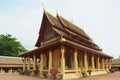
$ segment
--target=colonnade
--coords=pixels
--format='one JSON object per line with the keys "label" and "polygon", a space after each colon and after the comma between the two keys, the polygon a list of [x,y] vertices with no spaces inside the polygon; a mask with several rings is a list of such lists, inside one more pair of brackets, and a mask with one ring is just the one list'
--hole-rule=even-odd
{"label": "colonnade", "polygon": [[[5,72],[4,67],[1,67],[0,70],[0,74],[4,74]],[[10,68],[8,68],[8,72],[6,73],[13,73],[13,71],[12,67]]]}
{"label": "colonnade", "polygon": [[[97,59],[95,56],[95,54],[91,54],[93,55],[90,57],[91,61],[90,59],[91,63],[91,69],[94,71],[104,70],[108,71],[111,67],[111,61],[110,59],[98,56],[97,55]],[[60,65],[61,63],[60,68],[60,72],[64,75],[66,70],[65,67],[65,46],[61,46],[60,51],[61,55],[60,60]],[[78,51],[75,47],[74,52],[74,69],[77,74],[79,72],[78,59],[77,60],[78,55]],[[30,61],[30,57],[28,56],[27,58],[26,56],[23,60],[23,71],[27,70],[25,69],[30,70],[30,66],[31,62]],[[84,53],[84,57],[82,58],[84,58],[83,62],[84,68],[86,71],[89,69],[88,62],[88,54],[85,50]],[[53,50],[49,49],[49,53],[48,68],[48,73],[50,73],[50,69],[53,68],[52,63],[53,59],[52,61],[52,51]],[[43,67],[43,59],[44,61],[43,57],[43,53],[40,53],[39,58],[40,59],[39,68],[40,75],[42,75],[42,71],[44,70]],[[33,70],[37,70],[37,57],[34,53],[33,56]],[[95,66],[96,63],[96,68]],[[96,58],[96,62],[95,59]]]}

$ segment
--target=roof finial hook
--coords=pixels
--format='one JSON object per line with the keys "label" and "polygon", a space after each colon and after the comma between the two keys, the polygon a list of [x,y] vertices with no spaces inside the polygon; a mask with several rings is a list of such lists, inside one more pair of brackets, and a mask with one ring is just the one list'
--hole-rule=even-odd
{"label": "roof finial hook", "polygon": [[45,11],[45,8],[43,3],[41,2],[43,10]]}
{"label": "roof finial hook", "polygon": [[72,18],[71,22],[73,23],[73,15]]}
{"label": "roof finial hook", "polygon": [[56,14],[58,14],[58,11],[56,7]]}

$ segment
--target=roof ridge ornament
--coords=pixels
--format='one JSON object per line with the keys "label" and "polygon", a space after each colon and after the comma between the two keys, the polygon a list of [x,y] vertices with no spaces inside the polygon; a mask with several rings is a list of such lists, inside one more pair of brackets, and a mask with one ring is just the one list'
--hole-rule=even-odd
{"label": "roof ridge ornament", "polygon": [[71,23],[74,24],[73,17],[72,15]]}
{"label": "roof ridge ornament", "polygon": [[56,7],[56,17],[58,15],[58,11]]}
{"label": "roof ridge ornament", "polygon": [[41,4],[44,11],[45,9],[44,4],[41,2]]}

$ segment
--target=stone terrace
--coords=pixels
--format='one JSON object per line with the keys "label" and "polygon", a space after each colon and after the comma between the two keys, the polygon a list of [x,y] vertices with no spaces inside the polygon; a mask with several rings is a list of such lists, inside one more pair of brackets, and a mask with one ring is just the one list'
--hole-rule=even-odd
{"label": "stone terrace", "polygon": [[[120,80],[120,72],[114,72],[116,73],[111,73],[102,75],[92,76],[84,78],[74,79],[70,79],[73,80]],[[0,80],[51,80],[49,79],[42,79],[38,77],[29,76],[25,76],[17,74],[0,74]]]}

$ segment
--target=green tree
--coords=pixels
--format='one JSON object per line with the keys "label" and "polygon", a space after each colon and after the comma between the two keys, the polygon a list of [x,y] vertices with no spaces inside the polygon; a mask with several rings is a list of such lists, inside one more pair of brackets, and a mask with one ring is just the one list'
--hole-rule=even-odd
{"label": "green tree", "polygon": [[3,35],[5,34],[1,34],[0,37],[0,56],[17,56],[18,54],[18,52],[22,52],[27,51],[21,44],[18,40],[17,42],[17,40],[15,37],[11,37],[13,36],[9,34]]}

